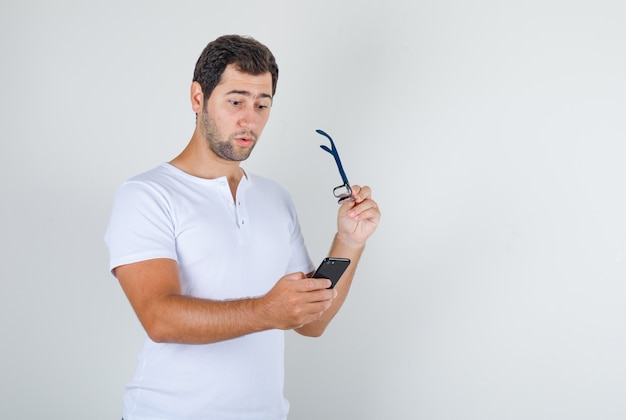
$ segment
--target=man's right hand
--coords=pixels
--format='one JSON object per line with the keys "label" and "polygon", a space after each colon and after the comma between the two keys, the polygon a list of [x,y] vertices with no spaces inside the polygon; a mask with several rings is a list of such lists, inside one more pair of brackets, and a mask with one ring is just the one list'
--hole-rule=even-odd
{"label": "man's right hand", "polygon": [[332,283],[327,279],[311,278],[306,276],[301,272],[284,275],[269,292],[259,299],[263,314],[270,327],[286,330],[298,328],[318,319],[331,305],[337,293],[334,289],[328,289]]}

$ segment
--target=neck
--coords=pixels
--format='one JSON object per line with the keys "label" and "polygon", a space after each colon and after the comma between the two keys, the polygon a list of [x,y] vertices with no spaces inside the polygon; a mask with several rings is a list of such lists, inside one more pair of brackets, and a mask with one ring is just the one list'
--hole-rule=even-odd
{"label": "neck", "polygon": [[233,197],[235,197],[237,187],[242,178],[245,174],[238,161],[227,161],[217,156],[210,150],[205,142],[193,138],[180,154],[170,161],[171,164],[184,172],[197,177],[207,179],[215,179],[221,177],[226,177],[228,181]]}

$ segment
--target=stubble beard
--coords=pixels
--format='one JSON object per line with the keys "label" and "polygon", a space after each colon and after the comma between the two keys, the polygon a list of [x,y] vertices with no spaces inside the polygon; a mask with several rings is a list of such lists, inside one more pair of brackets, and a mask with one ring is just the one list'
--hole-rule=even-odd
{"label": "stubble beard", "polygon": [[[257,137],[255,133],[246,131],[233,134],[226,140],[222,140],[224,137],[214,120],[209,116],[207,111],[203,109],[201,113],[201,116],[203,124],[203,133],[207,144],[212,152],[223,159],[231,161],[242,161],[247,159],[250,155],[256,143]],[[245,134],[250,136],[255,140],[251,147],[245,148],[236,148],[234,145],[234,140],[237,136],[241,136]]]}

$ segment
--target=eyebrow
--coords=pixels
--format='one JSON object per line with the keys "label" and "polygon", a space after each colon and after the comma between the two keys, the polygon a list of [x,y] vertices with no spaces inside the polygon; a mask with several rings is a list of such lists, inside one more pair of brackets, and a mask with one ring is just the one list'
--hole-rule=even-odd
{"label": "eyebrow", "polygon": [[266,93],[262,93],[256,96],[251,94],[251,92],[244,90],[231,90],[226,93],[226,95],[234,94],[238,94],[250,97],[257,98],[268,98],[271,100],[273,100],[272,96]]}

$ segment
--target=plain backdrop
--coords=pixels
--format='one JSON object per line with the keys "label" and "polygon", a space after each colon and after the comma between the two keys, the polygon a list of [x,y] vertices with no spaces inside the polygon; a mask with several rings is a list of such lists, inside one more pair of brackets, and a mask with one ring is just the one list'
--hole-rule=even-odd
{"label": "plain backdrop", "polygon": [[626,56],[626,6],[621,0],[567,1],[426,0],[407,1],[132,1],[24,0],[0,4],[0,200],[2,287],[0,291],[0,417],[8,419],[119,419],[125,385],[132,375],[143,332],[116,280],[108,272],[108,252],[103,241],[114,192],[124,179],[171,159],[188,143],[195,122],[188,95],[195,61],[207,42],[225,33],[250,34],[274,50],[281,72],[271,119],[245,169],[277,179],[292,192],[312,259],[318,261],[327,253],[335,228],[336,203],[330,191],[341,182],[331,157],[317,147],[326,141],[313,130],[324,129],[335,139],[351,182],[370,185],[383,213],[382,223],[368,244],[347,302],[323,338],[309,339],[287,332],[286,393],[291,402],[291,419],[466,419],[626,419]]}

